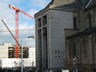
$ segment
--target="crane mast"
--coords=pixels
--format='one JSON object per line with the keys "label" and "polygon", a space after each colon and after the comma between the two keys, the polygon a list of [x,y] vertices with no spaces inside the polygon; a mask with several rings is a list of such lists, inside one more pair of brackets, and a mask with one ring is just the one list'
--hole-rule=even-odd
{"label": "crane mast", "polygon": [[[16,38],[19,43],[19,11],[16,11]],[[19,58],[19,46],[16,41],[16,58]]]}

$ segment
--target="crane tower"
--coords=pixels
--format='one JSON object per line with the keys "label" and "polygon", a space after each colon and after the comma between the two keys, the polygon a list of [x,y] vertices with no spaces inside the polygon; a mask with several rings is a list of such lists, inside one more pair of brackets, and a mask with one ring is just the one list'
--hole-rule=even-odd
{"label": "crane tower", "polygon": [[[9,8],[13,9],[14,11],[15,9],[16,15],[16,39],[19,43],[19,12],[20,12],[29,17],[33,19],[35,18],[33,17],[27,13],[23,11],[18,8],[14,7],[16,6],[9,5]],[[17,42],[16,43],[16,58],[19,58],[19,48],[20,48]]]}

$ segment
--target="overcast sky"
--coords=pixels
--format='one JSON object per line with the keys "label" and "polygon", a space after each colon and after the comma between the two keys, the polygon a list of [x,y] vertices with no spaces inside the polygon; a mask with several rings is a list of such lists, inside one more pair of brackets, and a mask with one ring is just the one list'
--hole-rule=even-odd
{"label": "overcast sky", "polygon": [[[34,16],[35,12],[36,13],[45,7],[51,0],[0,0],[0,20],[3,19],[4,19],[4,20],[8,26],[11,30],[15,30],[15,11],[9,8],[8,5],[11,4],[20,9],[28,13],[33,16]],[[25,31],[20,31],[20,35],[19,33],[20,38],[19,42],[23,41],[21,42],[23,42],[23,46],[34,46],[35,44],[35,40],[33,39],[29,39],[26,37],[30,36],[35,35],[35,29],[34,31],[35,27],[35,21],[29,18],[21,13],[19,13],[20,18],[19,21],[20,19],[19,25],[19,29],[22,30],[27,30]],[[0,44],[6,43],[10,43],[15,44],[15,42],[13,38],[12,37],[9,32],[0,32]],[[4,30],[6,29],[4,25],[3,25],[1,21],[0,22],[0,31]],[[15,32],[12,31],[12,32],[15,36]]]}

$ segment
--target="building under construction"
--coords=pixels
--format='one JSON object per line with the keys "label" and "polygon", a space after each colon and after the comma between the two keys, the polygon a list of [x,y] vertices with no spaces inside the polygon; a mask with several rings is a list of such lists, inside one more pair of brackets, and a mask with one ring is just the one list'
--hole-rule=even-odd
{"label": "building under construction", "polygon": [[[13,47],[9,47],[8,50],[8,58],[16,58],[16,50],[15,49],[17,48]],[[28,54],[29,51],[29,48],[27,47],[23,47],[23,58],[28,58],[29,54],[28,56],[29,52]],[[19,51],[19,56],[21,59],[21,48],[17,51]]]}
{"label": "building under construction", "polygon": [[17,72],[15,71],[21,72],[21,63],[23,59],[23,66],[25,71],[26,72],[27,70],[31,70],[32,72],[32,68],[34,71],[35,67],[35,48],[33,48],[23,47],[23,58],[22,60],[21,57],[21,47],[19,51],[19,56],[20,58],[16,58],[16,52],[15,48],[16,50],[15,46],[12,46],[11,43],[4,43],[4,45],[0,45],[0,71],[4,72],[2,71],[6,72],[4,71],[13,72],[11,71]]}
{"label": "building under construction", "polygon": [[[16,58],[16,52],[15,48],[16,50],[15,46],[13,46],[9,43],[4,43],[4,45],[0,45],[0,52],[1,50],[0,54],[0,58]],[[23,58],[28,58],[29,57],[29,53],[27,52],[29,52],[29,48],[27,47],[23,47]],[[19,56],[21,59],[21,47],[19,50]]]}

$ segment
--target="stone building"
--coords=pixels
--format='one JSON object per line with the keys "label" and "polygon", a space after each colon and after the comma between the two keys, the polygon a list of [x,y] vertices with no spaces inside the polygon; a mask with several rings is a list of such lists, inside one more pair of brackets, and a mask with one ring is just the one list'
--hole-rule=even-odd
{"label": "stone building", "polygon": [[81,1],[81,5],[82,3],[80,10],[77,11],[77,15],[75,15],[75,22],[74,22],[76,25],[76,29],[78,30],[63,30],[67,33],[65,34],[66,36],[66,42],[65,47],[66,45],[65,49],[66,47],[66,63],[65,61],[67,69],[71,70],[69,71],[72,72],[96,72],[96,0],[85,0],[85,2],[82,2],[82,0]]}
{"label": "stone building", "polygon": [[96,64],[96,57],[95,59],[96,54],[96,50],[95,46],[96,40],[96,19],[96,0],[52,0],[48,5],[47,7],[46,7],[42,10],[36,14],[35,13],[36,23],[36,60],[36,65],[38,70],[44,70],[49,69],[47,70],[53,69],[54,71],[54,72],[60,69],[61,70],[62,68],[70,70],[70,72],[96,72],[96,67],[95,62]]}
{"label": "stone building", "polygon": [[[36,29],[36,65],[38,70],[40,71],[49,70],[53,70],[55,72],[59,72],[60,70],[65,68],[65,64],[64,60],[66,56],[65,55],[65,38],[64,38],[65,36],[64,29],[73,29],[73,12],[75,12],[75,7],[74,10],[72,6],[73,4],[71,5],[71,3],[75,2],[75,0],[52,0],[48,5],[47,7],[46,7],[42,10],[36,14],[35,13],[36,25],[35,23]],[[70,5],[68,5],[66,4],[70,4]]]}

